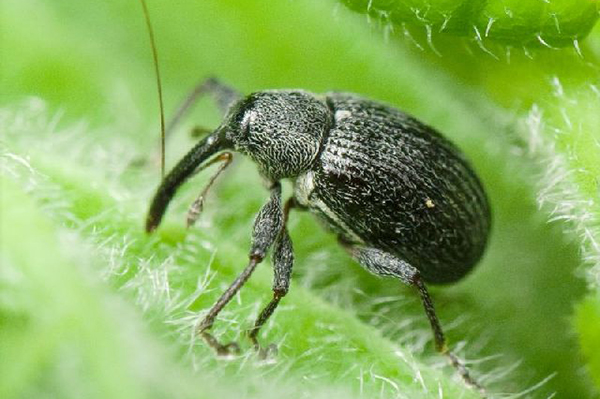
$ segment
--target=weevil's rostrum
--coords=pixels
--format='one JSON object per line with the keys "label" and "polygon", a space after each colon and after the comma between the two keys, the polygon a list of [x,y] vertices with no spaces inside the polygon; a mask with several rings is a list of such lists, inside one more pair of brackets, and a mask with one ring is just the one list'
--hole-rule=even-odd
{"label": "weevil's rostrum", "polygon": [[[222,345],[208,332],[218,314],[247,280],[272,247],[274,272],[273,299],[262,311],[250,333],[255,348],[264,353],[257,340],[258,331],[288,291],[293,261],[292,245],[287,231],[286,222],[291,209],[310,210],[337,234],[340,242],[357,262],[374,274],[394,277],[417,288],[434,333],[436,348],[447,355],[467,383],[479,387],[457,357],[449,351],[431,299],[423,282],[446,283],[458,280],[470,271],[482,256],[489,234],[491,219],[487,197],[478,178],[459,150],[436,131],[397,109],[353,94],[341,93],[314,94],[300,90],[276,90],[259,92],[237,100],[230,94],[235,91],[210,78],[196,92],[209,92],[223,105],[225,116],[222,125],[192,149],[163,181],[151,205],[146,227],[149,232],[158,225],[178,186],[203,167],[224,158],[213,158],[230,149],[246,155],[256,163],[260,172],[270,184],[271,196],[256,217],[247,267],[211,309],[199,326],[199,333],[218,353],[226,354],[237,348],[237,344]],[[282,206],[280,182],[283,178],[294,182],[294,196]]]}

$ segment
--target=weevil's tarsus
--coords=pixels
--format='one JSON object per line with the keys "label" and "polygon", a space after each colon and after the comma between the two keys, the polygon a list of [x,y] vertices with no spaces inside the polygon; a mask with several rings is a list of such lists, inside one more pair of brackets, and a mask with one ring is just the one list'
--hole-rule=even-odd
{"label": "weevil's tarsus", "polygon": [[271,343],[265,347],[259,345],[254,347],[259,360],[263,361],[266,364],[272,364],[277,363],[276,358],[278,354],[278,347],[275,343]]}
{"label": "weevil's tarsus", "polygon": [[203,319],[198,326],[198,334],[204,339],[206,343],[214,349],[219,356],[226,356],[232,354],[230,350],[240,347],[237,343],[233,342],[225,345],[220,343],[209,331],[213,325],[217,316],[227,304],[237,293],[250,277],[258,265],[263,259],[259,256],[251,256],[248,264],[242,272],[226,290],[212,307]]}
{"label": "weevil's tarsus", "polygon": [[419,293],[421,300],[434,335],[436,350],[447,357],[452,365],[457,371],[466,384],[477,389],[484,398],[488,394],[483,386],[476,381],[470,374],[463,361],[449,349],[440,323],[434,308],[433,301],[426,287],[418,272],[413,278],[412,285],[416,287]]}
{"label": "weevil's tarsus", "polygon": [[456,355],[446,347],[444,351],[440,352],[447,357],[452,365],[457,371],[465,383],[469,386],[477,389],[480,394],[483,398],[487,398],[488,394],[487,390],[477,381],[471,376],[468,369],[465,365],[463,361]]}
{"label": "weevil's tarsus", "polygon": [[220,174],[229,166],[233,159],[233,154],[230,152],[225,152],[215,157],[200,167],[196,172],[197,173],[206,168],[218,162],[222,162],[216,172],[212,176],[198,197],[191,205],[188,210],[186,223],[188,228],[192,226],[198,219],[203,209],[204,200],[208,192]]}
{"label": "weevil's tarsus", "polygon": [[198,327],[198,332],[206,342],[220,354],[227,351],[228,345],[223,345],[209,332],[216,318],[221,311],[230,301],[242,287],[250,277],[260,262],[262,262],[268,251],[282,233],[284,216],[281,204],[281,186],[279,182],[274,182],[271,187],[271,195],[269,201],[263,205],[256,218],[254,224],[251,247],[248,265],[220,297],[200,323]]}
{"label": "weevil's tarsus", "polygon": [[166,135],[164,111],[164,107],[161,81],[157,50],[152,26],[147,5],[145,0],[140,0],[143,10],[145,20],[149,36],[152,52],[158,93],[160,114],[161,138],[161,176],[164,177],[165,173],[165,149]]}
{"label": "weevil's tarsus", "polygon": [[241,349],[237,343],[238,342],[230,342],[226,344],[222,344],[211,334],[207,332],[202,332],[201,335],[205,341],[209,346],[215,350],[216,354],[220,357],[233,357],[237,356],[241,354]]}
{"label": "weevil's tarsus", "polygon": [[190,110],[195,103],[205,94],[211,95],[222,115],[225,115],[230,107],[241,98],[241,94],[233,88],[225,84],[215,77],[210,77],[199,82],[195,87],[184,99],[178,107],[174,116],[166,127],[165,136],[169,137],[175,128]]}
{"label": "weevil's tarsus", "polygon": [[209,158],[221,151],[230,149],[230,145],[225,138],[225,132],[221,127],[213,133],[202,140],[194,147],[184,157],[163,180],[154,197],[146,220],[146,231],[151,232],[158,227],[167,208],[167,207],[180,185],[197,172]]}

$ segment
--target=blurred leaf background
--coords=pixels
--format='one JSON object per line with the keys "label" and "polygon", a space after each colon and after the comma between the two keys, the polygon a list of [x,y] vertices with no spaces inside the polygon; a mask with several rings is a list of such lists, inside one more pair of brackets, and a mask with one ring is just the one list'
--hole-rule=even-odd
{"label": "blurred leaf background", "polygon": [[[291,291],[261,337],[264,342],[278,342],[280,351],[275,363],[257,361],[243,335],[270,295],[270,267],[266,262],[214,327],[224,340],[237,338],[248,349],[242,357],[228,361],[218,359],[193,335],[193,324],[245,264],[252,218],[267,195],[252,164],[239,158],[211,195],[199,225],[188,232],[183,227],[185,209],[207,177],[204,173],[183,188],[170,210],[164,226],[151,238],[141,232],[147,203],[160,179],[158,165],[132,166],[140,157],[155,158],[158,140],[158,115],[150,47],[138,1],[6,0],[0,4],[0,136],[2,148],[0,199],[0,398],[62,397],[76,398],[353,397],[476,397],[434,351],[426,319],[413,291],[395,281],[377,279],[357,267],[309,215],[293,214],[290,228],[297,258]],[[600,215],[598,177],[600,173],[600,33],[596,0],[455,2],[421,1],[215,1],[148,1],[157,39],[168,116],[183,96],[202,78],[214,74],[246,93],[271,88],[302,88],[316,92],[351,91],[396,105],[442,131],[466,152],[484,181],[494,209],[494,231],[486,257],[469,277],[454,286],[433,288],[434,300],[452,345],[468,361],[473,373],[497,397],[597,397],[600,384]],[[214,128],[220,120],[212,103],[203,100],[168,145],[168,165],[172,165],[194,142],[186,133],[195,124]]]}

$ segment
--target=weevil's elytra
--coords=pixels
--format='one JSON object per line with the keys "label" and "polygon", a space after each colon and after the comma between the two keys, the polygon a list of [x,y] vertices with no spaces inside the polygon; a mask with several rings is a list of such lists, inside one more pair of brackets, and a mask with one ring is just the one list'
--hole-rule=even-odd
{"label": "weevil's elytra", "polygon": [[458,149],[435,131],[411,117],[391,107],[350,94],[331,93],[326,96],[330,109],[351,115],[336,122],[329,132],[314,170],[314,196],[325,203],[329,209],[335,210],[337,218],[351,223],[352,231],[336,226],[342,235],[356,235],[366,244],[394,254],[418,269],[425,281],[437,283],[453,282],[463,277],[479,260],[485,247],[490,226],[490,212],[486,196],[478,179]]}
{"label": "weevil's elytra", "polygon": [[[255,219],[248,265],[210,310],[199,326],[199,333],[219,354],[240,350],[237,344],[222,345],[209,331],[217,315],[243,285],[271,249],[274,272],[273,299],[264,308],[249,333],[255,348],[265,355],[257,340],[258,331],[288,292],[293,262],[293,250],[286,223],[291,209],[309,210],[338,235],[340,242],[357,262],[376,275],[394,277],[417,288],[433,331],[437,349],[446,355],[468,384],[481,388],[454,354],[447,349],[443,333],[424,283],[451,283],[464,277],[482,257],[489,234],[491,219],[487,197],[478,178],[460,151],[433,129],[393,107],[352,94],[335,92],[317,95],[301,90],[272,90],[253,93],[243,98],[231,95],[236,92],[211,78],[198,87],[214,96],[223,107],[225,117],[220,126],[191,150],[164,179],[154,198],[147,218],[146,229],[150,231],[157,227],[177,188],[189,177],[209,164],[222,160],[231,160],[231,150],[251,157],[270,186],[271,195]],[[294,183],[294,195],[282,206],[280,180],[289,179]]]}

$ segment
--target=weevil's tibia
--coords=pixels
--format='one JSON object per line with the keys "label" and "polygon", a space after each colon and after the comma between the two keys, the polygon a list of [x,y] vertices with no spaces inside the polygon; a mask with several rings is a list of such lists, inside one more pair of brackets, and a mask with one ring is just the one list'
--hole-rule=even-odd
{"label": "weevil's tibia", "polygon": [[257,265],[263,260],[267,253],[282,231],[284,218],[281,203],[281,186],[279,182],[274,182],[271,188],[271,195],[269,201],[262,207],[255,220],[252,237],[252,243],[249,258],[249,264],[244,270],[220,297],[200,323],[198,327],[198,332],[207,343],[216,350],[217,354],[222,355],[229,355],[232,349],[239,348],[236,344],[232,343],[226,345],[220,344],[214,336],[208,332],[212,326],[216,318],[221,311],[230,301],[246,282],[254,271]]}
{"label": "weevil's tibia", "polygon": [[263,309],[256,320],[252,329],[248,330],[248,335],[258,353],[261,358],[266,358],[269,352],[277,351],[275,346],[269,346],[266,351],[261,347],[258,341],[258,334],[261,328],[273,313],[281,300],[288,292],[290,283],[292,270],[294,259],[292,243],[286,227],[290,210],[297,206],[293,197],[292,197],[286,201],[283,212],[283,227],[280,235],[274,245],[272,259],[274,274],[273,284],[272,288],[273,292],[273,298]]}
{"label": "weevil's tibia", "polygon": [[273,345],[268,346],[266,350],[259,344],[257,336],[261,328],[274,312],[282,298],[288,293],[293,263],[293,250],[291,241],[289,236],[287,230],[283,230],[275,245],[272,257],[274,273],[273,289],[273,298],[263,309],[256,320],[253,328],[248,331],[248,336],[252,343],[260,358],[267,358],[271,352],[277,352],[277,347]]}
{"label": "weevil's tibia", "polygon": [[231,152],[225,152],[212,159],[202,166],[196,173],[217,162],[222,162],[222,163],[210,179],[198,197],[191,205],[188,210],[187,217],[187,228],[191,227],[196,221],[202,211],[205,197],[217,178],[230,164],[232,162],[233,156]]}

